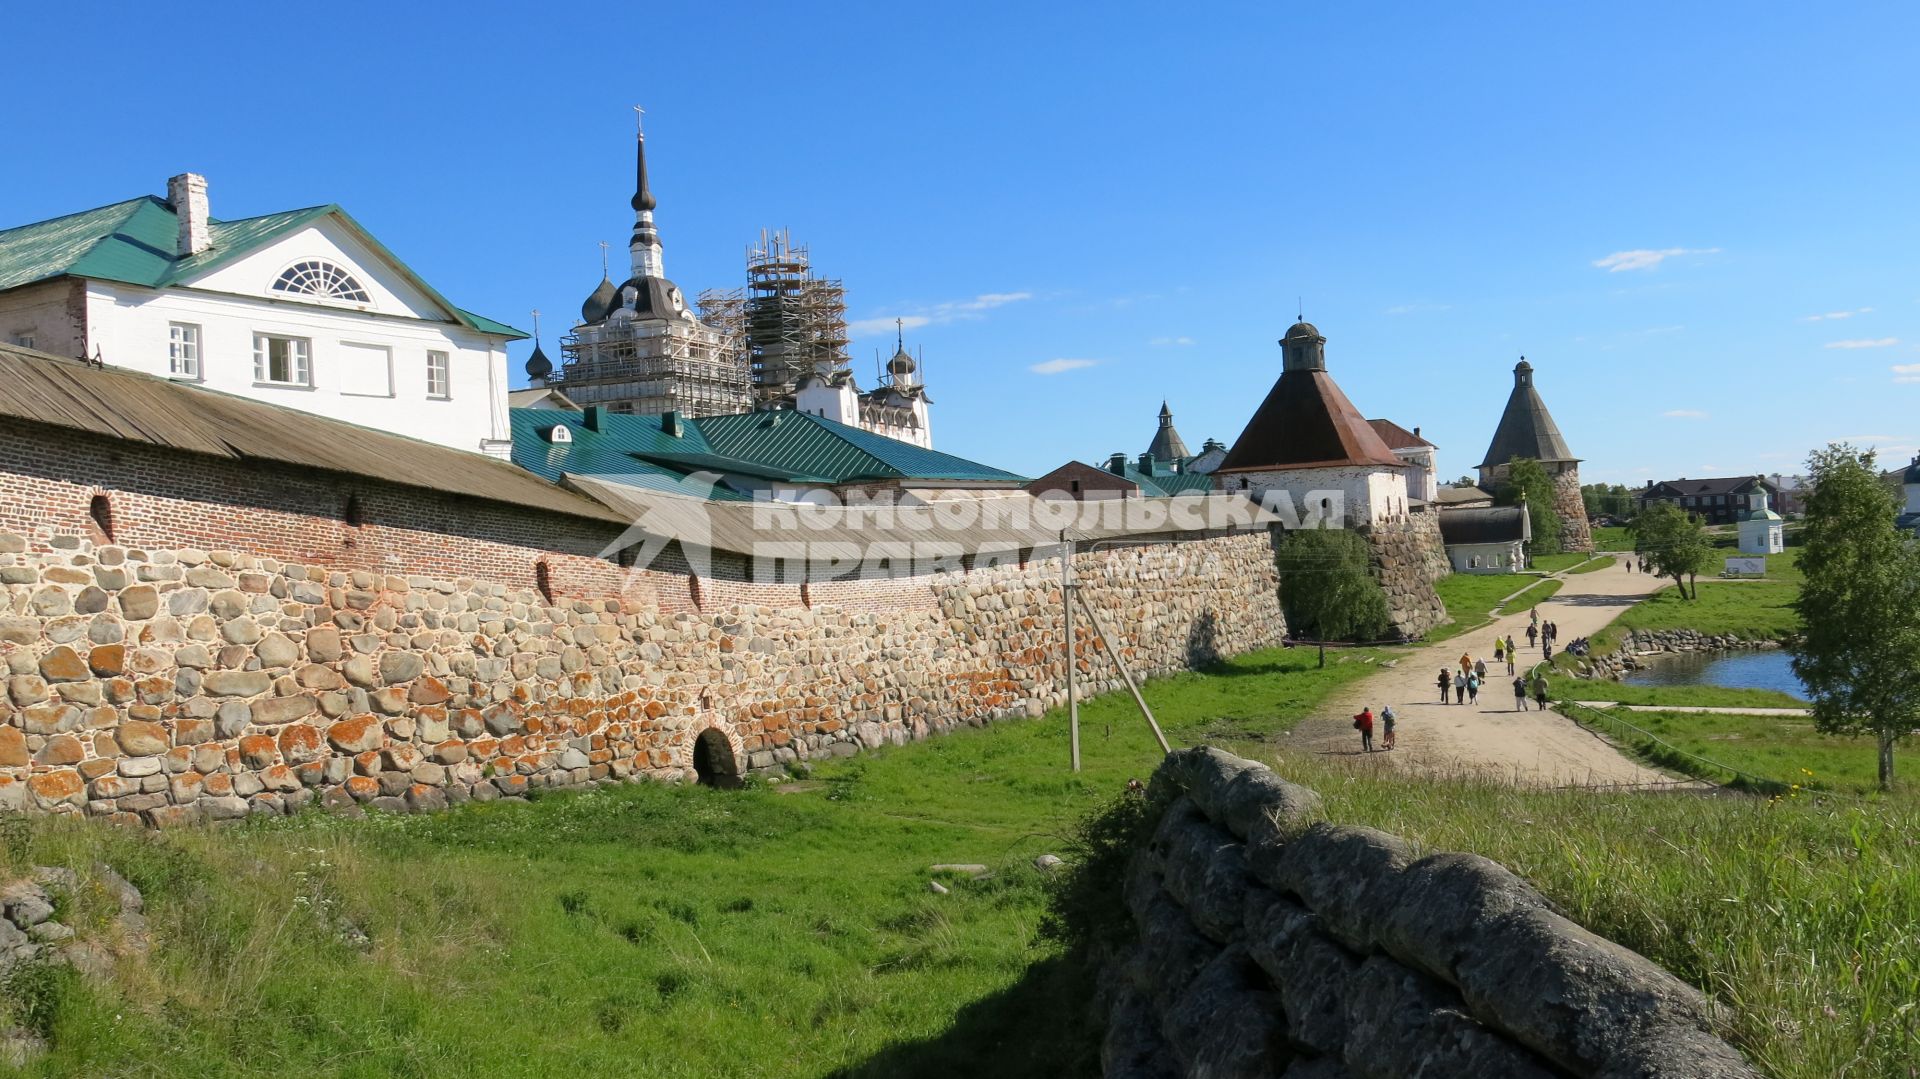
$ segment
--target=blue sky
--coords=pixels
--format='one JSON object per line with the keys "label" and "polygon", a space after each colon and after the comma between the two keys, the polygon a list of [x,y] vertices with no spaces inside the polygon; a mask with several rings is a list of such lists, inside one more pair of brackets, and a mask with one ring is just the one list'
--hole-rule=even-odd
{"label": "blue sky", "polygon": [[849,292],[857,372],[867,377],[896,317],[923,320],[907,337],[925,355],[938,447],[1028,473],[1145,448],[1164,397],[1188,443],[1234,438],[1279,371],[1278,339],[1300,303],[1329,339],[1330,370],[1364,413],[1424,428],[1450,477],[1479,462],[1523,352],[1588,478],[1614,481],[1788,470],[1825,439],[1853,438],[1900,459],[1920,446],[1920,216],[1915,210],[1918,9],[1896,5],[1366,5],[948,5],[540,5],[337,5],[321,9],[32,7],[9,14],[15,102],[0,118],[0,224],[22,223],[150,192],[179,170],[208,174],[216,217],[338,201],[457,303],[520,325],[541,308],[549,351],[599,277],[599,240],[621,266],[630,220],[632,103],[643,103],[668,273],[689,292],[740,283],[742,250],[762,227],[786,227]]}

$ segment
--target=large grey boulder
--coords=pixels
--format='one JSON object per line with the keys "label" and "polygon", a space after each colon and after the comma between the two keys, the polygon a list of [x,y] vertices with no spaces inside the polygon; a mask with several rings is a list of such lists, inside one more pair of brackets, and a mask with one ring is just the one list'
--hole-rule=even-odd
{"label": "large grey boulder", "polygon": [[1208,963],[1163,1014],[1160,1029],[1189,1076],[1205,1076],[1214,1079],[1263,1079],[1280,1071],[1292,1059],[1279,1002],[1260,969],[1240,947],[1230,947]]}
{"label": "large grey boulder", "polygon": [[1158,858],[1164,887],[1185,908],[1197,928],[1223,944],[1240,931],[1248,883],[1243,846],[1231,835],[1211,823],[1183,800],[1167,810],[1152,841]]}
{"label": "large grey boulder", "polygon": [[1295,895],[1321,919],[1326,931],[1346,946],[1361,953],[1373,950],[1373,928],[1382,922],[1398,896],[1400,872],[1414,860],[1408,844],[1392,835],[1370,828],[1334,825],[1319,822],[1288,842],[1255,844],[1249,850],[1248,864],[1255,877],[1275,890]]}
{"label": "large grey boulder", "polygon": [[1340,1055],[1348,1038],[1347,988],[1361,961],[1321,932],[1315,915],[1291,900],[1257,888],[1249,896],[1246,918],[1248,954],[1268,975],[1276,989],[1292,1040],[1321,1054]]}
{"label": "large grey boulder", "polygon": [[1348,1039],[1343,1057],[1350,1072],[1365,1079],[1402,1079],[1417,1076],[1500,1077],[1504,1079],[1554,1079],[1554,1072],[1521,1048],[1470,1017],[1450,987],[1377,954],[1363,962],[1348,986]]}
{"label": "large grey boulder", "polygon": [[1503,946],[1478,949],[1457,966],[1460,991],[1472,1010],[1563,1068],[1590,1075],[1612,1060],[1632,1052],[1645,1040],[1676,1029],[1707,1030],[1708,1004],[1702,994],[1638,954],[1594,934],[1549,910],[1520,910],[1497,920],[1488,930]]}
{"label": "large grey boulder", "polygon": [[1386,951],[1406,963],[1451,983],[1457,983],[1456,968],[1465,957],[1478,952],[1508,948],[1508,941],[1497,932],[1500,919],[1519,911],[1551,911],[1553,906],[1537,890],[1499,864],[1475,854],[1440,853],[1413,862],[1399,873],[1399,893],[1372,928],[1373,939]]}

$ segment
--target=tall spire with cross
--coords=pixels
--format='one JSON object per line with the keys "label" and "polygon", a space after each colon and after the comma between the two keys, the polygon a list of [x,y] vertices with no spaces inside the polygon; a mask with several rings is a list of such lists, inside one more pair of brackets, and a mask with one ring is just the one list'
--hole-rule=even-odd
{"label": "tall spire with cross", "polygon": [[636,104],[636,190],[630,203],[636,214],[636,221],[630,244],[633,276],[637,278],[664,278],[662,244],[653,219],[656,202],[650,190],[645,153],[643,121],[644,109]]}

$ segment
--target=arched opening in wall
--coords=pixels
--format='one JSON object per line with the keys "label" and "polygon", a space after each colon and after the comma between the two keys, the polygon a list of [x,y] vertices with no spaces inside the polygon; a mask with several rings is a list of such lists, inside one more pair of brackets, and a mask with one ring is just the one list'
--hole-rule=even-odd
{"label": "arched opening in wall", "polygon": [[114,536],[113,514],[110,499],[106,494],[96,493],[89,499],[88,514],[91,524],[98,534],[94,537],[97,542],[113,542]]}
{"label": "arched opening in wall", "polygon": [[542,559],[536,561],[534,568],[535,588],[546,604],[551,605],[554,601],[550,566],[546,560]]}
{"label": "arched opening in wall", "polygon": [[690,598],[696,609],[704,609],[701,581],[699,574],[689,572],[688,583]]}
{"label": "arched opening in wall", "polygon": [[809,609],[813,606],[810,587],[810,582],[803,580],[799,586],[800,601],[803,607]]}
{"label": "arched opening in wall", "polygon": [[737,762],[730,743],[725,734],[717,728],[708,728],[696,738],[693,748],[693,762],[698,784],[722,789],[736,789],[743,785]]}
{"label": "arched opening in wall", "polygon": [[349,494],[344,503],[341,516],[344,523],[349,527],[358,528],[365,522],[360,501],[356,494]]}

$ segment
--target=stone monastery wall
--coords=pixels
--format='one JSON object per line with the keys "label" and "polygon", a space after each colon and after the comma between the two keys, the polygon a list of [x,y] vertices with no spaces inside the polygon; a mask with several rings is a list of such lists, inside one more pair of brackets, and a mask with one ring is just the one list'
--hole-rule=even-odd
{"label": "stone monastery wall", "polygon": [[[519,794],[531,787],[694,775],[699,758],[721,774],[924,737],[963,724],[1038,714],[1064,698],[1058,560],[923,577],[800,587],[623,568],[597,556],[620,526],[356,480],[256,469],[101,440],[50,439],[0,425],[0,655],[7,667],[0,703],[0,808],[87,813],[156,824],[288,810],[315,800],[418,809]],[[1270,537],[1259,534],[1115,548],[1076,557],[1076,573],[1137,673],[1165,673],[1283,639]],[[1117,674],[1079,618],[1075,653],[1090,692],[1117,687]]]}
{"label": "stone monastery wall", "polygon": [[1283,1076],[1289,1079],[1401,1079],[1408,1076],[1481,1076],[1508,1079],[1698,1077],[1757,1079],[1758,1073],[1713,1032],[1710,1001],[1640,955],[1581,929],[1521,879],[1486,858],[1450,852],[1417,858],[1405,842],[1373,829],[1315,823],[1320,797],[1251,762],[1203,746],[1168,756],[1148,792],[1160,811],[1154,836],[1130,863],[1125,894],[1139,937],[1108,978],[1104,1074],[1112,1079],[1168,1076]]}

